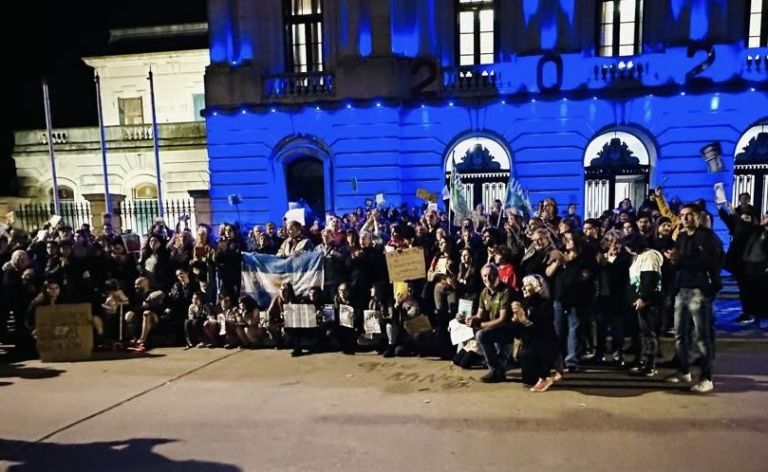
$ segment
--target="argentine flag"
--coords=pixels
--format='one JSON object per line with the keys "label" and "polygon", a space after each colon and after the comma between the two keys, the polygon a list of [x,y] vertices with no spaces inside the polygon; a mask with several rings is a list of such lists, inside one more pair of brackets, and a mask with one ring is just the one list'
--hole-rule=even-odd
{"label": "argentine flag", "polygon": [[292,282],[296,295],[303,296],[308,295],[309,289],[314,286],[322,287],[324,279],[324,261],[323,254],[318,252],[305,252],[286,258],[280,258],[274,255],[255,253],[243,253],[242,284],[242,292],[252,296],[258,302],[259,306],[266,307],[279,292],[283,282]]}

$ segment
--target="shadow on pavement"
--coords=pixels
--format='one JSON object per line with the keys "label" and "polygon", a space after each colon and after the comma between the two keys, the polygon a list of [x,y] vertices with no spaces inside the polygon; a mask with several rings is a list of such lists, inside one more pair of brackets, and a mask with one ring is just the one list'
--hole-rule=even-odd
{"label": "shadow on pavement", "polygon": [[26,441],[10,440],[0,438],[0,461],[7,461],[14,465],[8,465],[8,472],[57,471],[84,471],[88,470],[119,471],[137,470],[150,471],[160,470],[165,471],[192,471],[237,472],[242,470],[233,465],[197,460],[172,460],[152,450],[157,446],[175,442],[175,439],[153,438],[139,438],[117,441],[76,444],[34,443]]}
{"label": "shadow on pavement", "polygon": [[[65,372],[65,370],[51,368],[33,367],[29,367],[18,364],[0,364],[0,378],[42,379],[44,379],[56,377]],[[0,386],[12,385],[12,382],[0,382]]]}

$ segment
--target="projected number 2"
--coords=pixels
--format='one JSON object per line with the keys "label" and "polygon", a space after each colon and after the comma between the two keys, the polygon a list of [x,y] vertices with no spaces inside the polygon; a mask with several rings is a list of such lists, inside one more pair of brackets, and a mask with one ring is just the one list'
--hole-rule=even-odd
{"label": "projected number 2", "polygon": [[700,43],[696,44],[689,44],[687,51],[687,57],[691,58],[695,56],[698,52],[702,51],[706,52],[706,56],[704,60],[699,63],[686,73],[686,82],[689,82],[708,69],[714,62],[716,58],[715,50],[713,46],[709,44],[703,44]]}

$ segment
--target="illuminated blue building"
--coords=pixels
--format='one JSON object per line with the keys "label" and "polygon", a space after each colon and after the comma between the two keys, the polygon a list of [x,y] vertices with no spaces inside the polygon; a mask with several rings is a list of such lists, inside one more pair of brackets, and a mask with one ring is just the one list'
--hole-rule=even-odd
{"label": "illuminated blue building", "polygon": [[[750,191],[754,202],[768,212],[768,139],[768,82],[768,0],[267,0],[248,2],[209,0],[211,65],[206,72],[207,126],[214,222],[237,218],[226,197],[234,192],[244,197],[239,209],[246,222],[279,221],[291,200],[303,197],[316,209],[342,214],[383,192],[388,204],[417,203],[417,188],[440,192],[455,156],[469,200],[475,204],[503,195],[509,172],[513,172],[534,201],[552,195],[560,204],[577,203],[580,213],[593,217],[628,195],[637,206],[649,186],[663,185],[669,197],[714,199],[713,184],[723,182],[730,193]],[[723,170],[711,174],[699,150],[715,140],[721,143]]]}

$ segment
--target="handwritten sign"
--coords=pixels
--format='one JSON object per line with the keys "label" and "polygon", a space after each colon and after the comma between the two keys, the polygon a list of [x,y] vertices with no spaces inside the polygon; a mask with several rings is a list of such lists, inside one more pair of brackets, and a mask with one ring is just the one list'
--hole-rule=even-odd
{"label": "handwritten sign", "polygon": [[43,362],[64,362],[86,360],[90,358],[93,347],[93,320],[91,312],[91,304],[68,304],[40,306],[36,310],[36,321],[37,347]]}
{"label": "handwritten sign", "polygon": [[313,328],[317,327],[317,319],[314,305],[308,304],[287,304],[283,306],[283,314],[286,328]]}
{"label": "handwritten sign", "polygon": [[432,327],[428,317],[424,315],[420,315],[409,319],[407,319],[403,322],[403,326],[405,330],[408,334],[413,336],[423,332],[430,331]]}
{"label": "handwritten sign", "polygon": [[424,279],[426,276],[424,253],[423,248],[417,247],[399,251],[389,252],[385,253],[386,262],[390,280],[391,282]]}
{"label": "handwritten sign", "polygon": [[417,191],[416,195],[418,199],[424,200],[428,202],[437,202],[439,196],[435,193],[430,192],[427,190],[423,188],[418,188]]}

